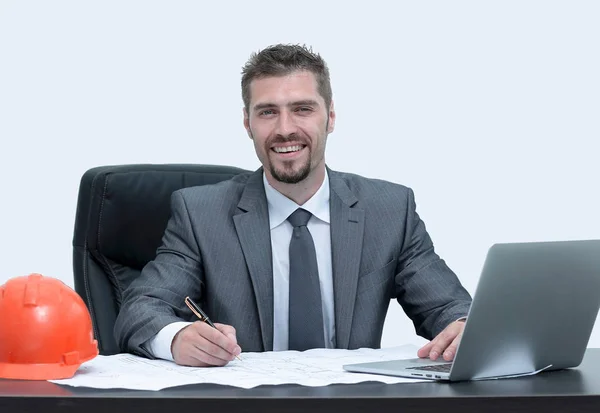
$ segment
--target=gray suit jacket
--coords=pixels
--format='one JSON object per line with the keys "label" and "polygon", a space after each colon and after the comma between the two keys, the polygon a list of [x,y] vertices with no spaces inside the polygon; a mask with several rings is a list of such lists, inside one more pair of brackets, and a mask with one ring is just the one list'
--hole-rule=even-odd
{"label": "gray suit jacket", "polygon": [[[121,350],[152,357],[142,345],[167,324],[178,321],[194,321],[195,317],[183,302],[187,294],[197,301],[213,321],[236,327],[238,343],[244,351],[267,351],[273,349],[273,298],[272,265],[268,211],[261,170],[242,175],[216,185],[187,188],[174,192],[171,199],[172,213],[156,258],[145,266],[141,274],[124,293],[115,328],[115,334]],[[414,323],[418,335],[431,339],[451,322],[467,314],[471,298],[454,274],[436,253],[424,224],[417,214],[412,189],[396,184],[328,170],[330,183],[330,206],[336,343],[338,348],[380,347],[383,325],[390,300],[395,297]]]}

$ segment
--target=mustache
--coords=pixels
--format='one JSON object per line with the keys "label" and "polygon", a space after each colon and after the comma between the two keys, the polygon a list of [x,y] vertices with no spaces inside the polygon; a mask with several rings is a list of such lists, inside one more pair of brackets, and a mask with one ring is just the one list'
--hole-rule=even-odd
{"label": "mustache", "polygon": [[266,144],[270,147],[275,144],[282,144],[287,143],[291,141],[300,143],[308,146],[309,142],[307,138],[295,133],[285,136],[281,135],[277,135],[267,140]]}

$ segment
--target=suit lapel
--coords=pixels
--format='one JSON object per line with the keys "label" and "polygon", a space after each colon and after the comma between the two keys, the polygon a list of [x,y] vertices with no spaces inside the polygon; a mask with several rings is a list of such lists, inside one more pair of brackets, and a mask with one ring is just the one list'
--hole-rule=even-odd
{"label": "suit lapel", "polygon": [[333,277],[336,339],[336,347],[341,348],[348,348],[354,310],[363,240],[364,226],[364,210],[353,207],[358,200],[345,183],[336,173],[328,169],[330,181],[330,209],[331,231]]}
{"label": "suit lapel", "polygon": [[263,347],[263,351],[271,351],[273,347],[273,277],[269,217],[268,210],[262,177],[262,168],[250,176],[238,205],[239,213],[233,217],[235,226],[251,278],[261,327]]}

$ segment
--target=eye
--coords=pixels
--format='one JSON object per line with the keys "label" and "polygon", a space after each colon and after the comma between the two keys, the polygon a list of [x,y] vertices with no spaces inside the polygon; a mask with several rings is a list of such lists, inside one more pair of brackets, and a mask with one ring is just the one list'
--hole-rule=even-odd
{"label": "eye", "polygon": [[259,112],[259,116],[267,116],[275,114],[275,111],[272,109],[266,109],[264,110]]}
{"label": "eye", "polygon": [[296,108],[296,112],[308,113],[313,111],[311,107],[303,107],[305,106]]}

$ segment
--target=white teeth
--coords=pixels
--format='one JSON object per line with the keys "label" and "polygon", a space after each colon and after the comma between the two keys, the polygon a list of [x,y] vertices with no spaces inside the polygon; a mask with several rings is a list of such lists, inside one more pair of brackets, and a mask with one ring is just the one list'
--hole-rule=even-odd
{"label": "white teeth", "polygon": [[285,153],[298,151],[302,149],[302,146],[300,145],[294,145],[296,146],[278,147],[274,147],[273,150],[278,153]]}

